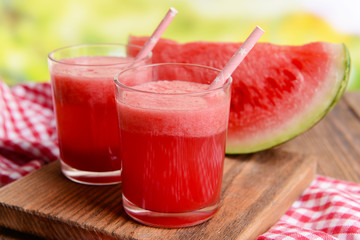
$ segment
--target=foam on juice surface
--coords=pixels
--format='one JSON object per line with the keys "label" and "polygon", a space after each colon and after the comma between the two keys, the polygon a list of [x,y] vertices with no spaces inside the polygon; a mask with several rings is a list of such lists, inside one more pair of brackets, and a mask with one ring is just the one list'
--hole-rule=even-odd
{"label": "foam on juice surface", "polygon": [[58,92],[65,96],[62,100],[74,103],[77,102],[85,102],[90,101],[96,103],[105,103],[110,101],[114,101],[114,84],[113,80],[115,75],[130,64],[133,63],[133,59],[129,58],[113,57],[81,57],[65,59],[60,60],[62,64],[55,64],[51,70],[51,75],[54,85]]}
{"label": "foam on juice surface", "polygon": [[66,75],[84,80],[89,79],[109,79],[110,75],[112,80],[116,73],[133,63],[133,58],[111,57],[99,56],[93,57],[79,57],[66,59],[62,59],[60,64],[55,65],[53,71],[59,74]]}
{"label": "foam on juice surface", "polygon": [[206,136],[222,132],[227,127],[228,115],[229,111],[228,106],[229,97],[221,89],[207,94],[203,93],[210,85],[176,80],[174,81],[161,81],[144,83],[135,87],[138,90],[155,93],[129,92],[124,92],[122,101],[117,103],[118,110],[120,114],[120,127],[129,131],[150,132],[157,134],[162,134],[197,137]]}
{"label": "foam on juice surface", "polygon": [[207,84],[194,83],[178,80],[173,81],[169,81],[163,80],[164,81],[160,81],[150,82],[136,86],[134,88],[145,91],[157,93],[172,94],[194,93],[199,93],[203,92],[207,89],[209,85]]}

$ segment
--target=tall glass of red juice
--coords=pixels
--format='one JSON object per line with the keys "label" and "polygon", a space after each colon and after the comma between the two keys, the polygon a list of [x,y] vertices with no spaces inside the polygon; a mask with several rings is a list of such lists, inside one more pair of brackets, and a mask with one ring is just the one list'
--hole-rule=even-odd
{"label": "tall glass of red juice", "polygon": [[[218,74],[219,70],[204,66],[190,64],[170,63],[163,63],[126,69],[115,76],[116,93],[115,93],[117,109],[119,117],[119,131],[121,139],[121,156],[123,163],[122,181],[123,201],[124,208],[128,215],[140,222],[148,225],[160,227],[183,227],[195,225],[203,222],[213,216],[219,207],[225,150],[226,133],[229,115],[231,78],[227,79],[224,85],[216,89],[208,90],[209,85]],[[125,83],[137,80],[142,78],[145,83],[130,86]]]}
{"label": "tall glass of red juice", "polygon": [[[150,63],[150,57],[138,60],[127,55],[128,52],[135,52],[139,50],[138,46],[115,44],[85,44],[61,48],[49,53],[48,61],[53,91],[54,108],[56,117],[61,167],[63,174],[68,178],[76,182],[94,185],[100,185],[113,184],[121,182],[121,158],[119,148],[120,141],[118,133],[118,121],[114,96],[114,88],[113,79],[116,73],[129,66]],[[138,84],[134,82],[129,84]]]}

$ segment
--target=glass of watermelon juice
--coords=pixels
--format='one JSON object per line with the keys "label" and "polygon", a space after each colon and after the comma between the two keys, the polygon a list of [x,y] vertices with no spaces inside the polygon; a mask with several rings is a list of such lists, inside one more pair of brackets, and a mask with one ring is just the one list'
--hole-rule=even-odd
{"label": "glass of watermelon juice", "polygon": [[[225,145],[230,103],[230,89],[232,78],[227,79],[225,85],[213,90],[208,90],[209,85],[218,74],[219,70],[204,66],[190,64],[168,63],[162,63],[126,69],[115,76],[115,83],[116,87],[115,96],[119,120],[121,143],[121,156],[123,165],[122,180],[123,202],[124,208],[128,215],[140,222],[148,225],[160,227],[183,227],[195,225],[205,221],[214,215],[219,206],[225,153]],[[122,83],[135,81],[139,78],[146,80],[141,84],[131,86]]]}
{"label": "glass of watermelon juice", "polygon": [[130,65],[150,63],[150,56],[137,61],[133,58],[127,56],[127,52],[139,51],[140,47],[131,45],[113,44],[82,44],[58,49],[50,53],[48,57],[48,62],[53,92],[53,99],[56,118],[61,167],[63,174],[68,178],[79,183],[95,185],[115,184],[121,182],[121,161],[119,149],[118,122],[115,103],[113,79],[116,73]]}

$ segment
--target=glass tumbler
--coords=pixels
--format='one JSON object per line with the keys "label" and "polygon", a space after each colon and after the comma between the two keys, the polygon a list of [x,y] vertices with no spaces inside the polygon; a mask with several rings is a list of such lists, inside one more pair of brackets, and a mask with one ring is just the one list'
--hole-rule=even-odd
{"label": "glass tumbler", "polygon": [[60,153],[61,170],[66,177],[78,183],[94,185],[102,185],[113,184],[121,182],[121,155],[119,150],[120,140],[118,133],[118,120],[116,110],[113,79],[116,73],[127,67],[145,64],[149,64],[151,60],[151,54],[142,59],[135,59],[135,55],[141,48],[137,46],[121,44],[84,44],[65,47],[52,51],[48,56],[48,62],[53,92],[53,99],[56,118],[58,138]]}
{"label": "glass tumbler", "polygon": [[[115,76],[115,94],[119,123],[121,157],[123,165],[122,181],[123,206],[128,215],[137,221],[148,225],[160,227],[186,227],[201,223],[212,217],[219,207],[225,152],[226,135],[229,115],[230,99],[231,77],[219,88],[209,90],[209,85],[215,78],[221,70],[199,65],[175,63],[159,63],[161,64],[144,65],[125,69]],[[142,82],[136,85],[129,85],[125,82]]]}

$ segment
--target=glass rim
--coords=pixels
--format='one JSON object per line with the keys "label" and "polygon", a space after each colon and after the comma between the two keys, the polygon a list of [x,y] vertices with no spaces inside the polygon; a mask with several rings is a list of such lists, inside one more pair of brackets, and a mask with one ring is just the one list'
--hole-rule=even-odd
{"label": "glass rim", "polygon": [[126,68],[117,73],[114,77],[114,82],[117,87],[120,87],[125,89],[129,91],[142,93],[147,94],[152,94],[172,96],[179,95],[201,95],[211,93],[225,88],[229,86],[232,82],[232,77],[230,76],[226,79],[225,83],[219,87],[213,89],[209,89],[201,90],[200,92],[196,92],[168,93],[164,93],[148,91],[138,89],[123,84],[118,81],[118,77],[122,74],[135,69],[142,68],[148,68],[152,67],[170,65],[185,66],[201,68],[210,70],[215,71],[220,73],[221,71],[222,70],[216,68],[204,65],[199,64],[183,63],[157,63],[153,64],[150,64]]}
{"label": "glass rim", "polygon": [[[52,50],[48,55],[48,59],[53,62],[55,63],[74,66],[84,66],[82,67],[91,66],[112,66],[129,64],[129,62],[110,63],[108,64],[82,64],[63,62],[62,60],[64,59],[58,60],[56,60],[53,56],[54,54],[67,49],[85,47],[118,47],[122,46],[123,47],[127,46],[137,48],[141,51],[142,46],[132,44],[118,43],[81,43],[83,44],[78,44],[65,46]],[[141,61],[145,59],[151,58],[152,54],[152,52],[151,52],[145,57],[135,61],[135,57],[131,57],[131,59],[134,59],[134,61],[130,61],[134,63]]]}

